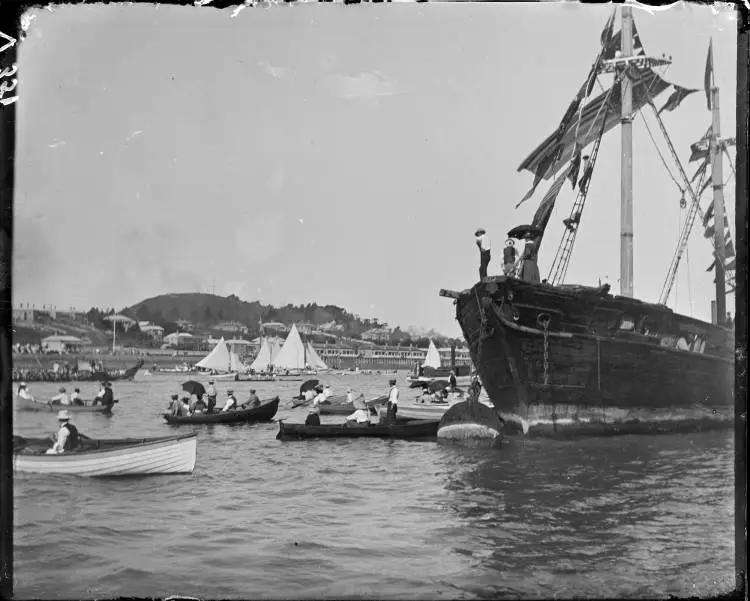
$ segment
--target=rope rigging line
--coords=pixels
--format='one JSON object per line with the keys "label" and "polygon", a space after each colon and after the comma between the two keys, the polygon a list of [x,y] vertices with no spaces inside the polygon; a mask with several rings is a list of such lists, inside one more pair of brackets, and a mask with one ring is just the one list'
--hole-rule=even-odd
{"label": "rope rigging line", "polygon": [[642,108],[638,111],[645,126],[649,136],[667,172],[672,180],[681,192],[684,192],[684,190],[673,174],[659,148],[648,124],[643,113]]}

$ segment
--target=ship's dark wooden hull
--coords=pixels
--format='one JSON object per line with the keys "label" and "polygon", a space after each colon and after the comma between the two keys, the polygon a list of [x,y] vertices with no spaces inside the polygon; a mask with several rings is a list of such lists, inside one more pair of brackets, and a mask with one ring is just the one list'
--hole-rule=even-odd
{"label": "ship's dark wooden hull", "polygon": [[[482,383],[506,424],[506,431],[518,430],[528,435],[564,436],[686,431],[730,426],[733,421],[733,333],[727,329],[679,315],[665,307],[610,295],[599,289],[579,287],[558,287],[524,282],[510,278],[498,277],[489,279],[456,296],[457,317]],[[675,345],[680,336],[691,345],[692,350],[678,350]],[[543,328],[548,316],[547,336]],[[545,371],[545,346],[548,352]]]}

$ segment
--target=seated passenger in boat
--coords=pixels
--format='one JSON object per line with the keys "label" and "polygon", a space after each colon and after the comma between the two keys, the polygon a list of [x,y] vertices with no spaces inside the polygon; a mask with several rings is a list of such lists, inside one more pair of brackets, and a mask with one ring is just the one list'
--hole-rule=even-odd
{"label": "seated passenger in boat", "polygon": [[53,404],[70,405],[71,403],[70,398],[66,392],[66,388],[62,386],[59,390],[59,394],[52,397],[51,402]]}
{"label": "seated passenger in boat", "polygon": [[248,407],[253,408],[259,406],[261,402],[256,393],[256,389],[251,389],[249,397],[247,401],[243,404],[242,408]]}
{"label": "seated passenger in boat", "polygon": [[423,403],[429,403],[433,401],[434,400],[434,396],[429,392],[428,388],[424,388],[422,392],[422,395],[419,397],[418,402]]}
{"label": "seated passenger in boat", "polygon": [[352,389],[348,387],[346,394],[346,403],[354,404]]}
{"label": "seated passenger in boat", "polygon": [[323,401],[327,401],[329,397],[333,394],[330,386],[326,385],[323,391]]}
{"label": "seated passenger in boat", "polygon": [[101,403],[101,400],[105,393],[106,389],[106,388],[104,382],[100,383],[100,388],[97,394],[92,402],[92,405],[97,405]]}
{"label": "seated passenger in boat", "polygon": [[319,385],[315,389],[316,396],[314,397],[305,422],[305,425],[320,425],[320,405],[323,400],[323,387]]}
{"label": "seated passenger in boat", "polygon": [[59,454],[79,448],[79,436],[77,428],[70,422],[71,416],[68,411],[63,410],[58,413],[57,417],[59,424],[59,429],[56,434],[55,439],[55,443],[52,448],[47,450],[45,454]]}
{"label": "seated passenger in boat", "polygon": [[304,401],[308,402],[314,399],[317,395],[318,394],[315,389],[308,389],[303,393]]}
{"label": "seated passenger in boat", "polygon": [[207,412],[208,407],[207,403],[203,399],[203,395],[199,393],[195,402],[192,406],[191,410],[191,414],[202,414]]}
{"label": "seated passenger in boat", "polygon": [[71,404],[81,406],[85,405],[85,402],[81,399],[80,398],[80,389],[76,387],[71,395]]}
{"label": "seated passenger in boat", "polygon": [[369,411],[365,409],[359,408],[350,415],[346,417],[346,425],[353,424],[361,426],[362,425],[370,425]]}
{"label": "seated passenger in boat", "polygon": [[447,403],[449,394],[447,389],[443,388],[441,391],[437,392],[433,395],[432,403]]}
{"label": "seated passenger in boat", "polygon": [[17,395],[22,399],[31,401],[35,401],[34,397],[29,393],[28,388],[25,382],[21,382],[18,388]]}
{"label": "seated passenger in boat", "polygon": [[234,395],[234,390],[227,390],[228,398],[221,412],[227,412],[237,408],[237,401]]}
{"label": "seated passenger in boat", "polygon": [[172,394],[170,402],[168,406],[168,410],[170,411],[170,415],[174,417],[180,417],[184,415],[183,410],[183,406],[182,402],[179,398],[179,394]]}
{"label": "seated passenger in boat", "polygon": [[104,393],[100,400],[101,404],[110,407],[114,405],[114,398],[113,393],[110,382],[104,382]]}

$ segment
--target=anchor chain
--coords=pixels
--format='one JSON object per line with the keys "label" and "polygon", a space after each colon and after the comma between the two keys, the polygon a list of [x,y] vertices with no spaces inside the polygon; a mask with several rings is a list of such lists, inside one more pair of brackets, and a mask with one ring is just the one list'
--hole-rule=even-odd
{"label": "anchor chain", "polygon": [[544,378],[544,384],[546,387],[549,383],[549,369],[550,365],[549,358],[549,334],[550,316],[545,313],[540,313],[537,317],[537,323],[542,326],[543,332],[543,356]]}

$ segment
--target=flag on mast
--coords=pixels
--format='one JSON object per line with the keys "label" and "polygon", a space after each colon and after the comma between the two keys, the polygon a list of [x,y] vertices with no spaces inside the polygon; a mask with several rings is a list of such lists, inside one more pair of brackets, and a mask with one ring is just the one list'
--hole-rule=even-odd
{"label": "flag on mast", "polygon": [[713,63],[712,40],[711,38],[709,45],[704,77],[704,85],[706,96],[708,110],[712,110],[711,101],[711,89],[713,82]]}

